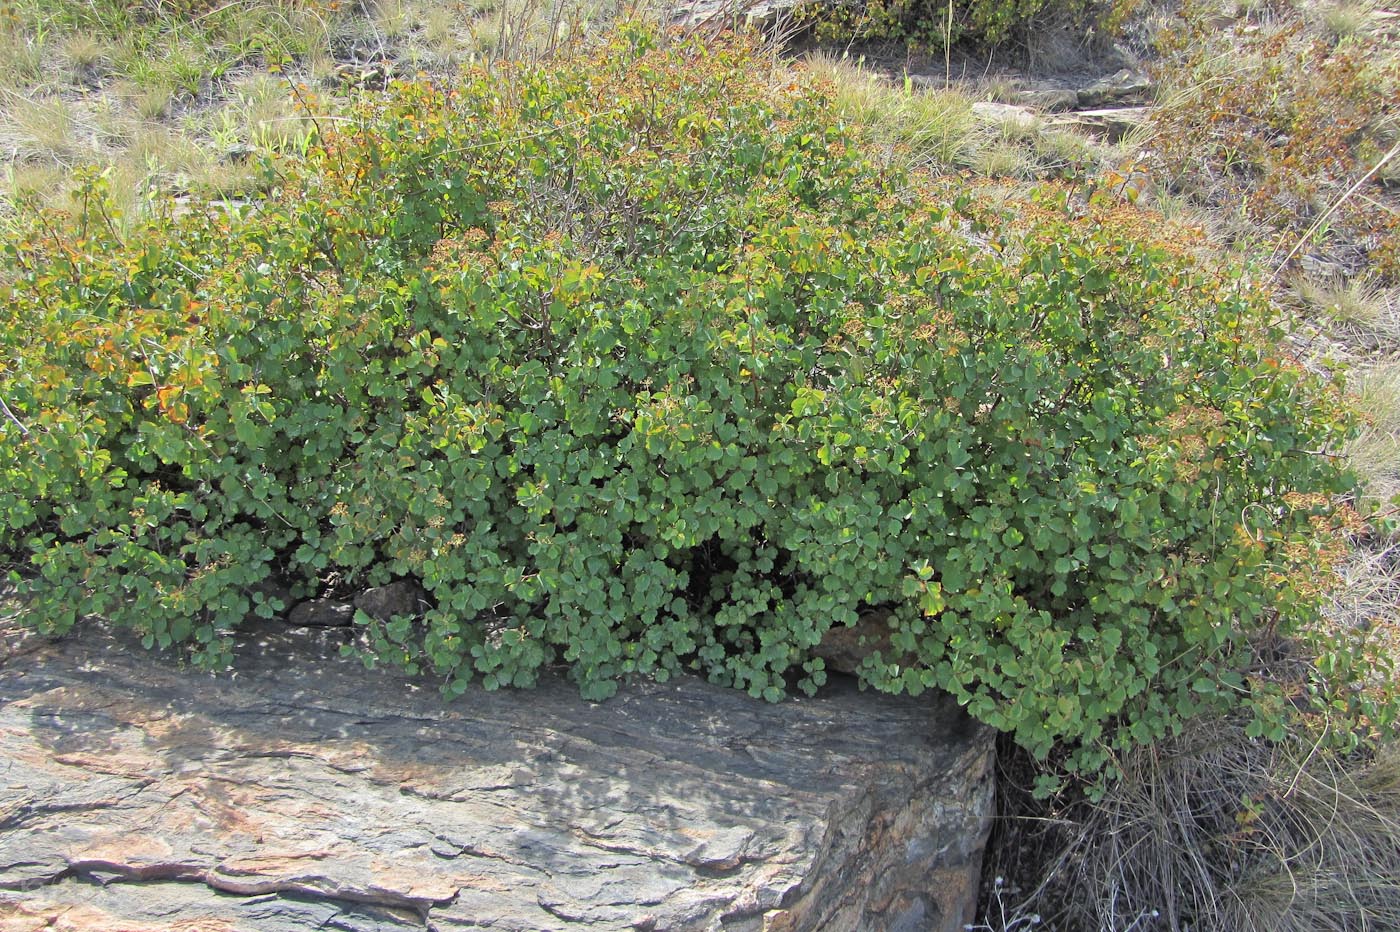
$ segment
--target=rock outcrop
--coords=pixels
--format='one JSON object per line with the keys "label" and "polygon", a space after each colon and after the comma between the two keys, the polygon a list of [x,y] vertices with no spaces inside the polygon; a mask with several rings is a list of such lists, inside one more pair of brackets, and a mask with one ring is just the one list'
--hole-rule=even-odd
{"label": "rock outcrop", "polygon": [[234,675],[198,675],[96,629],[56,643],[10,630],[0,672],[0,929],[140,932],[474,930],[724,930],[728,932],[907,932],[960,929],[971,905],[990,813],[990,738],[946,698],[896,698],[861,692],[845,677],[816,696],[769,705],[692,678],[628,684],[613,701],[589,704],[563,679],[546,677],[533,691],[469,693],[445,703],[431,684],[364,668],[335,649],[351,634],[343,629],[290,630],[273,623],[246,634]]}
{"label": "rock outcrop", "polygon": [[1130,133],[1142,126],[1150,119],[1150,110],[1146,107],[1122,107],[1104,109],[1082,110],[1060,115],[1050,121],[1049,125],[1064,128],[1076,129],[1085,133],[1105,137],[1109,142],[1118,143]]}
{"label": "rock outcrop", "polygon": [[784,25],[789,24],[798,4],[798,0],[683,0],[673,11],[672,22],[686,28],[702,28],[708,26],[718,28],[735,28],[746,27],[765,33],[780,31]]}
{"label": "rock outcrop", "polygon": [[1151,81],[1146,75],[1129,68],[1124,68],[1113,74],[1105,76],[1078,90],[1077,94],[1078,104],[1081,109],[1102,108],[1110,105],[1139,100],[1150,94],[1152,87]]}

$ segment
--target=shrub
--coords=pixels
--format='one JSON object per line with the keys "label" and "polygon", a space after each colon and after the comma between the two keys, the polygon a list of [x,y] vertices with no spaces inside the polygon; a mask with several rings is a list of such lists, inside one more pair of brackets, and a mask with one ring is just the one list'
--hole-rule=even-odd
{"label": "shrub", "polygon": [[985,46],[996,45],[1010,40],[1023,41],[1048,29],[1066,29],[1074,33],[1091,35],[1097,30],[1115,31],[1137,5],[1136,0],[981,0],[958,0],[954,3],[935,0],[804,0],[797,8],[797,22],[815,25],[818,38],[828,41],[856,39],[890,39],[906,41],[929,48],[943,49],[952,42]]}
{"label": "shrub", "polygon": [[[1136,213],[1074,205],[1058,190],[1002,213],[918,175],[871,168],[858,130],[840,125],[824,87],[769,72],[743,43],[664,45],[653,32],[631,27],[594,59],[466,76],[460,85],[401,84],[332,121],[304,162],[272,162],[269,196],[254,205],[167,216],[120,240],[92,175],[74,217],[41,216],[30,235],[7,243],[0,356],[9,415],[0,424],[0,517],[30,623],[57,633],[92,615],[141,632],[147,645],[189,644],[198,662],[218,666],[243,619],[281,611],[270,580],[300,596],[414,579],[429,595],[423,614],[383,621],[361,614],[364,658],[434,673],[455,696],[477,677],[489,688],[531,685],[544,665],[564,661],[586,697],[604,698],[629,674],[665,678],[689,670],[771,700],[826,678],[812,652],[828,628],[887,610],[896,656],[868,656],[863,679],[887,692],[948,688],[972,712],[1044,758],[1058,743],[1065,769],[1099,773],[1114,752],[1155,741],[1205,709],[1246,707],[1252,736],[1279,732],[1288,698],[1251,678],[1252,646],[1261,632],[1296,630],[1310,619],[1349,512],[1331,503],[1350,484],[1332,454],[1348,433],[1334,390],[1275,349],[1266,307],[1226,271],[1201,271],[1149,235]],[[1356,707],[1364,695],[1329,691],[1323,698]]]}

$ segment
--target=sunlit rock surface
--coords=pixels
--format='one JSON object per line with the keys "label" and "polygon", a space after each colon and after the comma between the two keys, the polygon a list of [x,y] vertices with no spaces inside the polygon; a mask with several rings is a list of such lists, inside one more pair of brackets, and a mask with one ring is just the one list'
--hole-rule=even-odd
{"label": "sunlit rock surface", "polygon": [[0,680],[0,930],[179,930],[189,932],[309,930],[728,930],[906,932],[959,929],[975,895],[975,879],[990,816],[990,737],[944,697],[896,698],[861,692],[845,677],[815,697],[770,704],[690,678],[665,684],[635,682],[601,705],[581,700],[572,684],[547,676],[534,691],[470,692],[446,704],[432,685],[365,668],[336,654],[343,630],[296,632],[270,627],[244,639],[235,676],[202,676],[95,631],[57,643],[7,630]]}

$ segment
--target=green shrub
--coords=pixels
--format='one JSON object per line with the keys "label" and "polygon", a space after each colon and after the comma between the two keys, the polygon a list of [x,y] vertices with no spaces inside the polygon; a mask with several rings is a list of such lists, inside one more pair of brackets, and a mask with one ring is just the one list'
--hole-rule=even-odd
{"label": "green shrub", "polygon": [[953,2],[934,0],[802,0],[797,9],[797,20],[815,26],[818,38],[828,41],[856,39],[890,39],[908,41],[928,48],[943,49],[947,44],[964,42],[982,46],[996,45],[1009,40],[1023,41],[1047,29],[1065,29],[1086,35],[1098,30],[1115,30],[1137,6],[1136,0],[960,0]]}
{"label": "green shrub", "polygon": [[544,665],[564,661],[587,697],[606,698],[628,674],[664,678],[689,670],[771,700],[825,680],[813,650],[829,627],[888,609],[897,657],[871,655],[863,676],[882,691],[951,690],[971,711],[1043,757],[1061,743],[1069,770],[1100,771],[1113,751],[1153,741],[1203,709],[1251,705],[1257,734],[1279,729],[1285,700],[1251,681],[1255,636],[1308,623],[1345,513],[1330,502],[1350,485],[1331,455],[1347,434],[1334,390],[1276,352],[1263,307],[1229,274],[1200,272],[1167,248],[1146,244],[1136,215],[1075,208],[1055,190],[1002,216],[921,176],[874,170],[820,85],[768,82],[768,66],[741,44],[671,46],[634,27],[588,61],[466,76],[461,86],[406,83],[339,116],[303,163],[271,162],[270,195],[255,205],[168,216],[119,241],[93,177],[73,218],[41,217],[0,269],[4,419],[0,421],[0,544],[13,560],[31,624],[57,633],[92,615],[143,633],[147,645],[189,644],[197,661],[218,666],[243,619],[280,611],[271,580],[300,596],[414,579],[430,596],[421,617],[360,617],[365,658],[432,672],[456,695],[477,677],[489,688],[531,685]]}

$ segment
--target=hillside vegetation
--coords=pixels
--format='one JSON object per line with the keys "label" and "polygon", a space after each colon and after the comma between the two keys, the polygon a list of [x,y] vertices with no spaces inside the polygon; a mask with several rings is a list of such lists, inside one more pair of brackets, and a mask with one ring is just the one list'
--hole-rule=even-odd
{"label": "hillside vegetation", "polygon": [[[85,165],[95,149],[11,146],[0,282],[0,556],[35,628],[75,636],[98,618],[218,670],[250,620],[284,615],[291,602],[401,582],[421,595],[416,612],[358,614],[349,653],[432,677],[450,698],[473,688],[529,687],[550,666],[565,668],[587,698],[606,699],[627,677],[696,673],[771,701],[821,688],[828,673],[815,651],[830,628],[886,618],[889,647],[865,658],[861,681],[889,693],[943,689],[1004,735],[1009,820],[993,863],[1018,872],[1016,887],[989,883],[989,929],[1024,928],[1036,911],[1062,928],[1386,928],[1400,889],[1393,610],[1374,594],[1345,608],[1339,580],[1365,561],[1381,580],[1395,539],[1386,481],[1356,451],[1396,440],[1380,364],[1358,415],[1337,377],[1355,332],[1384,345],[1384,332],[1280,313],[1278,282],[1301,253],[1382,289],[1390,227],[1278,223],[1253,241],[1209,211],[1245,173],[1206,149],[1192,188],[1183,153],[1202,108],[1160,108],[1152,144],[1100,175],[1109,147],[1073,147],[1040,128],[977,125],[964,89],[891,88],[833,58],[794,66],[748,37],[687,35],[632,20],[595,30],[580,9],[538,20],[512,6],[463,12],[458,24],[498,24],[495,45],[455,44],[421,74],[391,79],[427,47],[422,23],[389,33],[385,10],[285,2],[238,21],[222,7],[20,5],[8,35],[40,63],[81,35],[107,37],[93,88],[12,75],[7,127],[31,104],[94,113],[137,66],[114,55],[123,35],[180,38],[227,69],[168,98],[192,120],[183,139],[201,172],[170,173],[157,154],[138,178]],[[1366,214],[1342,210],[1355,176],[1383,185],[1380,119],[1318,185],[1314,217],[1374,218],[1386,212],[1383,187]],[[237,146],[203,133],[259,81],[276,104]],[[1255,152],[1247,208],[1275,218],[1287,166]],[[311,75],[338,36],[356,36],[354,74]],[[291,49],[278,24],[301,16],[322,26],[321,39]],[[1124,177],[1150,164],[1164,184],[1139,200]],[[1268,249],[1266,273],[1218,245]],[[988,152],[1031,151],[1008,173]],[[1316,134],[1312,113],[1283,108]]]}

